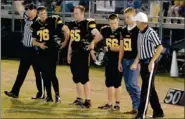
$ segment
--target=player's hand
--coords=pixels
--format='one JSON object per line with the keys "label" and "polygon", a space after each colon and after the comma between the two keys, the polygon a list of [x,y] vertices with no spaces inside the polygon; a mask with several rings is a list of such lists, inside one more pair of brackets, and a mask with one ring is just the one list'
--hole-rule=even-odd
{"label": "player's hand", "polygon": [[123,70],[122,63],[120,61],[118,64],[118,69],[121,73]]}
{"label": "player's hand", "polygon": [[132,70],[136,70],[138,66],[138,64],[134,62],[131,66],[130,69]]}
{"label": "player's hand", "polygon": [[71,64],[71,56],[68,56],[67,59],[68,64]]}
{"label": "player's hand", "polygon": [[44,50],[48,48],[45,44],[46,43],[40,43],[39,47]]}
{"label": "player's hand", "polygon": [[154,66],[154,62],[155,61],[151,60],[148,66],[148,71],[151,72],[153,70]]}
{"label": "player's hand", "polygon": [[91,50],[90,53],[93,60],[96,61],[96,57],[95,52],[94,50]]}
{"label": "player's hand", "polygon": [[88,50],[94,50],[94,42],[90,42],[92,43],[88,46]]}
{"label": "player's hand", "polygon": [[67,41],[66,43],[65,41],[60,44],[60,49],[62,49],[66,47],[67,43]]}
{"label": "player's hand", "polygon": [[104,47],[104,51],[107,52],[108,52],[108,47]]}

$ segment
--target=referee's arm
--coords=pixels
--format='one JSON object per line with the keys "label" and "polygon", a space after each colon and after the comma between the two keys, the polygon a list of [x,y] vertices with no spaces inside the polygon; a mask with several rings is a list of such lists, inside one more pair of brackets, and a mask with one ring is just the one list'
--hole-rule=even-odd
{"label": "referee's arm", "polygon": [[153,43],[155,48],[156,48],[156,51],[150,62],[149,66],[148,67],[149,72],[153,71],[152,70],[152,66],[154,62],[158,59],[160,55],[163,50],[163,47],[160,40],[159,39],[159,38],[156,32],[154,31],[155,32],[151,32],[149,36],[149,40]]}
{"label": "referee's arm", "polygon": [[139,56],[137,55],[133,63],[130,68],[132,70],[136,70],[138,66],[139,60]]}

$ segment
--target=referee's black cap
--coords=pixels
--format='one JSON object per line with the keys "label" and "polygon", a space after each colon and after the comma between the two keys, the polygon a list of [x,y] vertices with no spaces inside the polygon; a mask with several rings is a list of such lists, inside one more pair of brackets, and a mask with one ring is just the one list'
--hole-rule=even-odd
{"label": "referee's black cap", "polygon": [[44,6],[38,6],[37,10],[40,11],[41,10],[45,10],[47,8]]}
{"label": "referee's black cap", "polygon": [[32,3],[32,4],[27,5],[25,9],[28,10],[33,10],[33,9],[37,10],[37,9],[36,5]]}

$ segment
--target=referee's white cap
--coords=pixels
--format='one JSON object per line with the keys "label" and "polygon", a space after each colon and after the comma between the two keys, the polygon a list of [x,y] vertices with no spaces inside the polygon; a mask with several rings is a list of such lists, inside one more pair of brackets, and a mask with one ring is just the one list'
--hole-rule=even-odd
{"label": "referee's white cap", "polygon": [[139,14],[138,12],[134,18],[133,16],[133,20],[136,21],[143,22],[147,23],[148,21],[148,17],[145,13],[141,12],[139,12]]}

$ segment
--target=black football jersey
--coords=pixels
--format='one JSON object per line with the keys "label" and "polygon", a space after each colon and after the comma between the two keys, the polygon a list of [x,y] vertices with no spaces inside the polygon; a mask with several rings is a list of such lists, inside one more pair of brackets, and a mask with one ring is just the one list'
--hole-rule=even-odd
{"label": "black football jersey", "polygon": [[91,32],[92,32],[93,29],[96,28],[96,24],[94,20],[90,19],[86,19],[80,22],[72,21],[68,23],[68,26],[70,30],[70,39],[72,40],[72,44],[71,45],[72,49],[75,53],[76,50],[76,52],[81,51],[87,51],[87,47],[93,39],[94,36],[93,36]]}
{"label": "black football jersey", "polygon": [[[103,41],[106,47],[107,46],[111,47],[115,47],[119,46],[120,42],[120,41],[122,38],[122,27],[118,27],[117,30],[113,31],[112,31],[110,26],[103,26],[100,31],[103,37]],[[107,55],[108,59],[108,63],[109,61],[113,63],[117,63],[118,62],[119,52],[108,51],[106,55]]]}
{"label": "black football jersey", "polygon": [[139,29],[138,29],[136,25],[133,29],[129,30],[128,31],[127,27],[124,27],[122,33],[123,38],[124,52],[124,58],[127,59],[135,59],[137,55],[137,42]]}
{"label": "black football jersey", "polygon": [[50,47],[52,48],[56,47],[57,43],[55,42],[54,37],[55,35],[59,35],[60,32],[61,34],[61,30],[64,24],[63,24],[61,19],[60,18],[52,17],[48,17],[45,22],[41,22],[41,20],[39,19],[31,25],[32,35],[33,38],[37,38],[35,39],[39,42],[45,42],[49,49]]}

